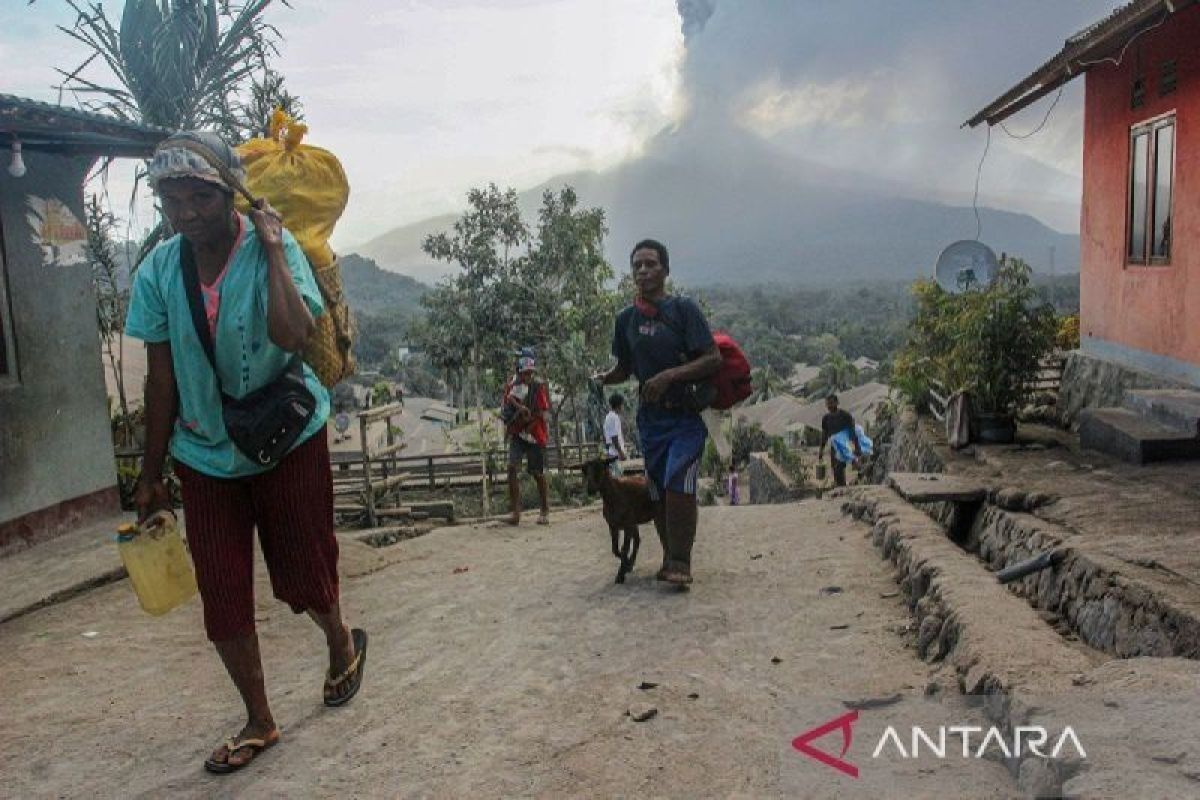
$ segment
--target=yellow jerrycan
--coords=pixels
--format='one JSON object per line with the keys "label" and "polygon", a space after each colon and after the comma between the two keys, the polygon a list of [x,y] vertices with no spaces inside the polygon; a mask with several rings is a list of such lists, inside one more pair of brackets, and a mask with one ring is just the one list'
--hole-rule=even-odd
{"label": "yellow jerrycan", "polygon": [[118,549],[142,608],[152,616],[162,615],[191,598],[198,590],[190,558],[180,535],[175,515],[169,511],[159,511],[140,524],[124,524],[118,530]]}

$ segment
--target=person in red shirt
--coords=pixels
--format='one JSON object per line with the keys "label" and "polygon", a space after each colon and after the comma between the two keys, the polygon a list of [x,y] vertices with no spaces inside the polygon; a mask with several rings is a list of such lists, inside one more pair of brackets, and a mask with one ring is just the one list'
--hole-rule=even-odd
{"label": "person in red shirt", "polygon": [[548,492],[544,472],[544,453],[549,437],[544,413],[551,408],[546,384],[535,380],[535,361],[530,355],[519,358],[517,374],[505,385],[503,404],[514,408],[515,412],[505,431],[509,440],[507,477],[511,512],[506,522],[517,526],[520,520],[521,498],[517,470],[522,460],[526,461],[527,472],[534,478],[539,494],[541,509],[537,522],[543,525],[549,524]]}

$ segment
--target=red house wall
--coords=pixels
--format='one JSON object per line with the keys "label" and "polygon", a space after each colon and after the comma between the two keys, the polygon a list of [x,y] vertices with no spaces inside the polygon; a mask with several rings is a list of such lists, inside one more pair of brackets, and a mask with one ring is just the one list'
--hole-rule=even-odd
{"label": "red house wall", "polygon": [[[1165,24],[1138,37],[1126,50],[1119,66],[1108,63],[1092,67],[1086,75],[1081,233],[1081,329],[1084,352],[1200,386],[1200,6],[1193,5],[1169,18]],[[1176,143],[1171,265],[1165,267],[1126,264],[1126,260],[1131,127],[1172,111],[1176,114]],[[1177,60],[1177,90],[1165,96],[1159,96],[1158,75],[1162,61]],[[1131,109],[1131,89],[1139,63],[1146,85],[1144,106]]]}

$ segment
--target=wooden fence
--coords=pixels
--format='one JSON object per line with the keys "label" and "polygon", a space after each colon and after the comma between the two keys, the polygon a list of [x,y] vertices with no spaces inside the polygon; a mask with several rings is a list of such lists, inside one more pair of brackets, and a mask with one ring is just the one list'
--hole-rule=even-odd
{"label": "wooden fence", "polygon": [[[1061,382],[1067,356],[1061,352],[1055,352],[1041,360],[1038,371],[1031,380],[1025,383],[1023,389],[1026,400],[1044,392],[1056,396],[1061,388]],[[929,408],[934,417],[940,421],[944,421],[950,392],[941,382],[931,378],[929,393],[930,397]]]}

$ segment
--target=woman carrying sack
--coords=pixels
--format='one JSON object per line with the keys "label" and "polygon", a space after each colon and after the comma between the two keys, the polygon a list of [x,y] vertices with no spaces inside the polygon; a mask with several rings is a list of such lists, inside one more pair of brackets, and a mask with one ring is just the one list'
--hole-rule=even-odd
{"label": "woman carrying sack", "polygon": [[147,342],[149,372],[145,394],[146,448],[135,500],[141,520],[170,505],[162,474],[168,446],[181,482],[187,535],[203,605],[205,627],[246,706],[247,724],[204,761],[209,772],[224,773],[240,769],[281,738],[267,699],[254,616],[253,567],[254,533],[257,528],[274,595],[298,613],[306,612],[325,633],[330,665],[322,690],[325,705],[343,705],[358,692],[365,664],[367,633],[346,626],[340,610],[331,472],[325,426],[329,411],[329,394],[299,356],[325,307],[304,254],[270,205],[258,200],[245,216],[234,210],[234,191],[240,189],[241,165],[236,152],[213,133],[178,133],[159,145],[147,175],[176,236],[159,245],[136,270],[125,333]]}

